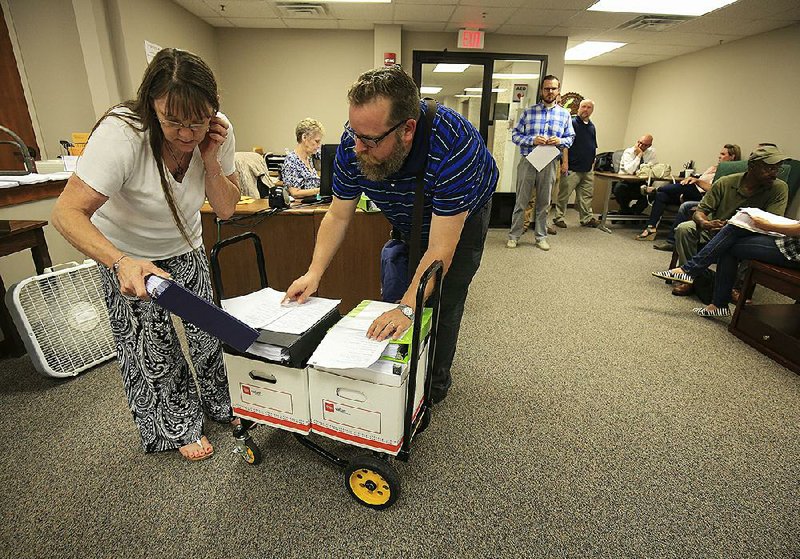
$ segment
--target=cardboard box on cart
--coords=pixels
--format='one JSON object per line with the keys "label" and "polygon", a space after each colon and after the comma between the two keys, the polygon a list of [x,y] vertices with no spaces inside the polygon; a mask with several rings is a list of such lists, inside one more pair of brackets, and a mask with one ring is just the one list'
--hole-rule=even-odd
{"label": "cardboard box on cart", "polygon": [[[312,431],[319,434],[357,446],[396,455],[401,448],[404,431],[404,419],[410,367],[410,346],[405,361],[397,363],[393,373],[382,373],[372,369],[328,369],[316,366],[308,366],[309,391]],[[424,338],[418,362],[412,421],[416,416],[423,401],[428,349],[427,337]],[[430,328],[431,310],[426,309],[423,319],[423,332],[426,336]],[[407,333],[408,338],[405,343],[410,344],[411,329]]]}

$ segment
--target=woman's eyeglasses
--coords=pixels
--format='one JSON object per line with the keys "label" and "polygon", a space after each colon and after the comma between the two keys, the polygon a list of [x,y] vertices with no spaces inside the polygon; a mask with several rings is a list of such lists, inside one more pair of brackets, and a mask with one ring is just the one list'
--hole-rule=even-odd
{"label": "woman's eyeglasses", "polygon": [[365,136],[357,133],[349,126],[349,120],[344,125],[345,133],[354,140],[358,139],[366,146],[369,148],[374,148],[385,138],[391,133],[397,129],[407,121],[403,120],[392,127],[384,133],[376,137]]}
{"label": "woman's eyeglasses", "polygon": [[162,126],[168,129],[175,130],[179,130],[182,128],[186,128],[194,133],[208,129],[210,122],[210,118],[201,123],[183,124],[184,123],[166,119],[159,118],[158,119]]}

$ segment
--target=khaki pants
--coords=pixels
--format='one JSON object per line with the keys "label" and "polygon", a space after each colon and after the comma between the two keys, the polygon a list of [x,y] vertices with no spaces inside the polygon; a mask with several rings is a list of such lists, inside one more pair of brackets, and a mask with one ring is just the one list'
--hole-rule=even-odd
{"label": "khaki pants", "polygon": [[[536,196],[536,191],[534,188],[529,202],[524,212],[524,216],[523,233],[529,229],[531,223],[534,219],[534,215]],[[558,194],[562,175],[561,176],[560,169],[555,182],[553,191],[556,195]],[[551,199],[556,197],[551,195]]]}
{"label": "khaki pants", "polygon": [[578,172],[570,171],[561,183],[561,187],[557,196],[557,201],[554,214],[554,220],[563,220],[564,215],[568,204],[568,199],[574,189],[576,192],[576,209],[578,210],[580,223],[584,224],[590,221],[593,216],[592,210],[593,182],[594,176],[592,171],[584,172]]}

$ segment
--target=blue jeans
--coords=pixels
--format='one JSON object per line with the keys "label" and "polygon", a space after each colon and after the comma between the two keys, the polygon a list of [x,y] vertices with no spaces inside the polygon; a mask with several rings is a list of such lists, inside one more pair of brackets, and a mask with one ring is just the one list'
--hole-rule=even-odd
{"label": "blue jeans", "polygon": [[686,221],[689,221],[694,210],[700,202],[696,201],[689,201],[681,204],[677,214],[672,223],[670,229],[666,242],[675,245],[676,242],[675,237],[675,230],[677,226]]}
{"label": "blue jeans", "polygon": [[748,231],[732,225],[726,225],[692,258],[681,267],[688,275],[695,277],[716,261],[717,265],[712,303],[718,307],[726,307],[730,302],[732,289],[735,283],[739,262],[743,260],[755,260],[792,268],[800,268],[800,262],[789,261],[776,245],[774,237]]}
{"label": "blue jeans", "polygon": [[664,212],[665,207],[670,204],[675,205],[680,204],[682,195],[684,202],[690,202],[699,201],[703,195],[694,185],[683,185],[679,183],[673,183],[661,187],[656,190],[655,198],[647,225],[653,227],[657,226]]}

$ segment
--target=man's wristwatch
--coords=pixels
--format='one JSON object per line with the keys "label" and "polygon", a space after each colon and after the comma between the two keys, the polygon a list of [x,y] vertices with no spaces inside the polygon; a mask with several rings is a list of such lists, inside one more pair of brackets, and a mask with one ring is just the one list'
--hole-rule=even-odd
{"label": "man's wristwatch", "polygon": [[399,304],[397,308],[399,310],[410,320],[414,320],[414,312],[413,308],[407,305],[403,304]]}

